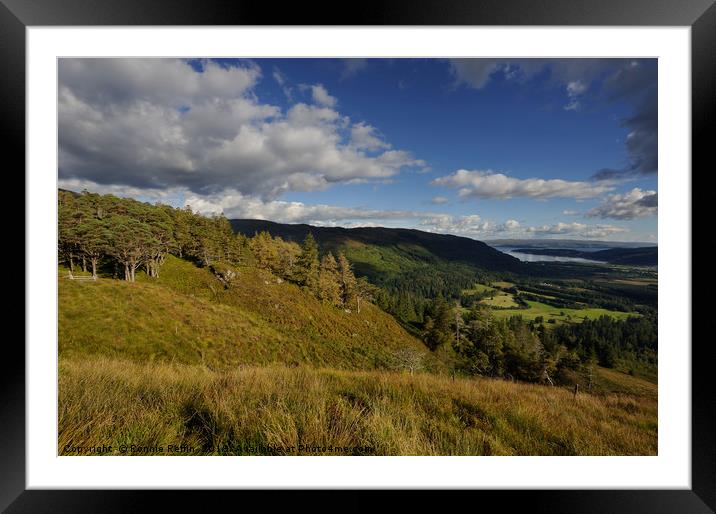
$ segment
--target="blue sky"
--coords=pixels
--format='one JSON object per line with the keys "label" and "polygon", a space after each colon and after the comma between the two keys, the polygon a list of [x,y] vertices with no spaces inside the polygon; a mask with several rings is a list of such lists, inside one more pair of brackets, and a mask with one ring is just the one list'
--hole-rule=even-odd
{"label": "blue sky", "polygon": [[104,192],[191,207],[202,212],[221,212],[230,217],[255,217],[281,221],[347,226],[368,225],[401,226],[484,239],[507,238],[557,238],[657,241],[656,60],[571,60],[299,59],[216,60],[62,59],[59,77],[60,187]]}

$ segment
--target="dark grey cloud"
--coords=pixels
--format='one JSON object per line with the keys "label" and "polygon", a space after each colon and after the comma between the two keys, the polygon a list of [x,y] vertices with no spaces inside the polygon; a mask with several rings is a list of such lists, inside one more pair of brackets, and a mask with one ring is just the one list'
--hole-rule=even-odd
{"label": "dark grey cloud", "polygon": [[638,205],[649,208],[656,208],[658,205],[658,193],[655,192],[646,196],[637,201]]}
{"label": "dark grey cloud", "polygon": [[657,65],[655,61],[633,61],[618,69],[605,83],[604,89],[607,100],[611,102],[623,101],[631,104],[632,113],[621,121],[621,125],[629,130],[625,143],[628,162],[622,168],[598,170],[592,177],[597,180],[613,179],[622,177],[652,175],[658,173],[658,100]]}
{"label": "dark grey cloud", "polygon": [[449,61],[456,83],[477,89],[483,89],[496,77],[519,82],[526,82],[538,76],[543,76],[554,86],[563,87],[565,91],[565,110],[580,110],[587,103],[614,104],[622,101],[630,107],[632,113],[618,122],[629,131],[625,141],[626,163],[621,167],[598,170],[592,177],[596,180],[613,180],[632,175],[647,175],[656,174],[658,170],[658,140],[657,59],[457,59]]}

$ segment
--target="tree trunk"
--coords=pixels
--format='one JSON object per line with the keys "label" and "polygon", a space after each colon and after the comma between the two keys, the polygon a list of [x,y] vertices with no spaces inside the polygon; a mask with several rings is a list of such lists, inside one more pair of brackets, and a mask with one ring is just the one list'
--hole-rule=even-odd
{"label": "tree trunk", "polygon": [[70,271],[73,272],[74,272],[74,260],[73,255],[70,251],[69,256]]}
{"label": "tree trunk", "polygon": [[87,271],[86,263],[86,259],[84,255],[82,257],[82,271],[85,272]]}
{"label": "tree trunk", "polygon": [[93,279],[96,279],[97,277],[97,263],[98,259],[96,257],[91,259],[92,271],[92,275]]}
{"label": "tree trunk", "polygon": [[125,263],[125,281],[130,281],[130,276],[129,265]]}

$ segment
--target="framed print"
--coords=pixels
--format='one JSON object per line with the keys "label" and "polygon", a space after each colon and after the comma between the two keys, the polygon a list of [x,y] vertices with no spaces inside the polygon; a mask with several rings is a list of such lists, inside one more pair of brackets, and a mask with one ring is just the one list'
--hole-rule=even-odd
{"label": "framed print", "polygon": [[17,344],[3,382],[2,506],[10,511],[129,509],[150,498],[201,506],[210,495],[245,495],[272,502],[275,489],[311,489],[286,493],[286,501],[343,502],[356,509],[380,500],[376,489],[412,489],[409,503],[427,501],[419,489],[450,490],[525,502],[545,512],[711,512],[715,503],[710,344],[693,334],[692,276],[692,169],[712,163],[705,134],[713,109],[716,10],[710,2],[665,3],[657,8],[633,1],[595,5],[556,1],[537,11],[529,2],[407,6],[396,2],[358,13],[349,21],[288,11],[266,14],[255,6],[180,3],[94,3],[4,2],[2,8],[3,119],[8,151],[25,171],[25,352]]}

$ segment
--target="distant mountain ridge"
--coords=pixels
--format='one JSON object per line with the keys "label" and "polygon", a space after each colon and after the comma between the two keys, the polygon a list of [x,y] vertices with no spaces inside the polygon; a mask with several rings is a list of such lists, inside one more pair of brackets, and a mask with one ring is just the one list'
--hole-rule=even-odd
{"label": "distant mountain ridge", "polygon": [[346,249],[359,244],[397,249],[415,259],[429,262],[433,258],[441,259],[446,261],[466,263],[483,270],[503,272],[519,272],[524,270],[525,266],[519,259],[504,253],[480,241],[469,238],[446,234],[440,234],[404,228],[367,227],[351,228],[314,226],[306,224],[283,224],[265,220],[247,219],[233,219],[229,221],[234,231],[250,236],[263,230],[288,240],[301,242],[310,231],[321,247],[330,250]]}
{"label": "distant mountain ridge", "polygon": [[544,248],[555,249],[559,248],[574,249],[585,249],[626,248],[634,248],[657,247],[657,243],[591,240],[559,239],[496,239],[494,240],[486,240],[485,243],[496,248],[504,247],[535,248]]}
{"label": "distant mountain ridge", "polygon": [[612,264],[654,266],[658,264],[658,247],[641,247],[639,248],[613,248],[597,251],[583,251],[571,249],[553,248],[523,248],[515,249],[514,252],[536,255],[541,255],[561,257],[581,258],[605,262]]}

